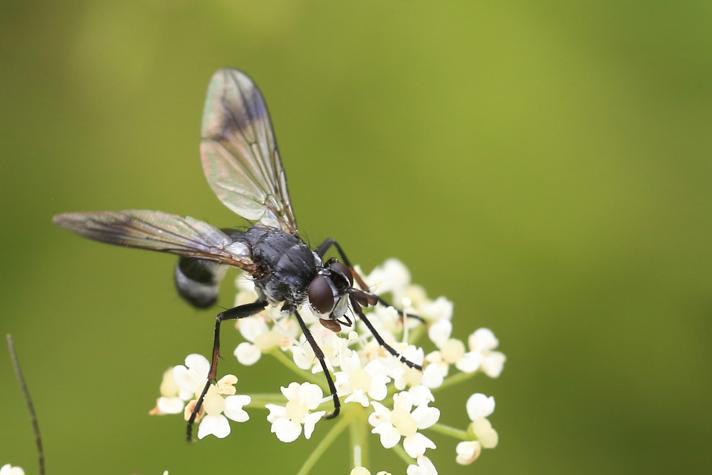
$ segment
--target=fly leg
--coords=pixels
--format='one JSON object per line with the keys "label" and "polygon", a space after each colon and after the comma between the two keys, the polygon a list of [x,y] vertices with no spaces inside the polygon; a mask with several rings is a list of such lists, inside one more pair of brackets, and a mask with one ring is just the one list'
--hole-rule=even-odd
{"label": "fly leg", "polygon": [[351,304],[354,310],[359,317],[365,324],[378,343],[388,351],[392,355],[399,359],[403,363],[407,365],[408,367],[417,369],[422,371],[422,366],[409,360],[399,353],[383,339],[363,312],[361,306],[354,295],[350,295]]}
{"label": "fly leg", "polygon": [[[334,238],[326,238],[314,251],[322,258],[332,245],[337,249],[339,255],[352,274],[355,280],[364,291],[368,292],[370,289],[360,274],[356,271],[339,243]],[[396,308],[396,309],[400,315],[417,320],[423,323],[425,320],[421,317],[417,315],[405,312],[403,310]],[[387,306],[394,306],[380,296],[376,296],[380,304],[389,307]]]}
{"label": "fly leg", "polygon": [[211,384],[216,383],[217,368],[219,356],[220,338],[220,326],[223,321],[243,318],[251,316],[263,310],[267,306],[267,301],[257,301],[252,303],[238,306],[219,313],[216,317],[214,332],[214,339],[211,362],[208,378],[187,423],[187,428],[186,433],[188,442],[192,441],[192,427],[203,404],[205,396]]}
{"label": "fly leg", "polygon": [[333,399],[334,411],[330,414],[325,416],[326,419],[330,419],[338,416],[341,406],[336,387],[325,361],[325,357],[322,351],[316,342],[313,336],[300,315],[296,309],[292,309],[303,332],[321,366]]}

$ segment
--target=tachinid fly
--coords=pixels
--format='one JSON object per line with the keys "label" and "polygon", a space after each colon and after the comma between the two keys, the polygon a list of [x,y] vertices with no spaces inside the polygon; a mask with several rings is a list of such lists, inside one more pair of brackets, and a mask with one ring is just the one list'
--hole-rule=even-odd
{"label": "tachinid fly", "polygon": [[[209,86],[203,116],[200,152],[203,169],[210,186],[223,204],[253,225],[248,230],[220,229],[199,220],[158,211],[138,210],[63,213],[53,217],[56,224],[88,238],[112,244],[180,255],[174,276],[177,290],[186,301],[198,308],[208,308],[216,302],[219,284],[228,266],[240,268],[252,276],[259,296],[257,301],[220,312],[216,317],[213,348],[209,377],[188,422],[187,438],[192,439],[192,427],[211,382],[215,383],[219,353],[220,322],[256,315],[269,304],[280,304],[283,311],[293,314],[322,367],[333,398],[334,410],[328,417],[336,417],[340,409],[339,397],[323,355],[298,311],[299,305],[308,301],[324,326],[338,332],[342,325],[350,326],[354,315],[361,319],[381,345],[409,367],[421,368],[399,354],[380,337],[363,311],[363,307],[388,303],[368,291],[367,285],[355,270],[338,242],[329,238],[312,251],[300,236],[287,189],[287,182],[266,105],[259,90],[248,76],[236,69],[223,69],[214,73]],[[341,260],[323,257],[332,246],[336,248]]]}

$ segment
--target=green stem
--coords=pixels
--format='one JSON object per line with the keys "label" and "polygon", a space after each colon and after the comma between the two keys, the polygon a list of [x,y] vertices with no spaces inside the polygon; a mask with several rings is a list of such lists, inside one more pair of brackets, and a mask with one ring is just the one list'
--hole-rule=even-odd
{"label": "green stem", "polygon": [[467,441],[474,440],[467,431],[461,430],[441,423],[437,423],[427,429],[456,439]]}
{"label": "green stem", "polygon": [[366,408],[358,407],[348,408],[355,413],[353,421],[349,426],[350,437],[352,452],[352,467],[358,466],[367,467],[369,464],[369,453],[367,412]]}
{"label": "green stem", "polygon": [[263,393],[261,394],[250,394],[251,402],[245,407],[252,408],[261,409],[265,409],[266,404],[285,404],[285,399],[283,395],[274,393]]}
{"label": "green stem", "polygon": [[438,387],[431,390],[434,393],[442,390],[450,386],[461,383],[470,379],[474,377],[477,373],[477,371],[469,373],[461,372],[456,374],[445,379],[441,386]]}
{"label": "green stem", "polygon": [[394,450],[399,457],[408,465],[414,464],[417,462],[411,458],[410,457],[405,451],[400,444],[399,444],[394,447]]}
{"label": "green stem", "polygon": [[408,338],[409,344],[416,344],[420,339],[426,330],[427,324],[424,323],[414,328],[409,329],[409,333]]}
{"label": "green stem", "polygon": [[342,417],[323,438],[305,461],[304,463],[296,475],[308,475],[313,467],[324,453],[331,445],[346,427],[352,422],[350,418],[346,417]]}
{"label": "green stem", "polygon": [[273,356],[282,364],[306,380],[318,385],[325,391],[329,392],[328,388],[322,378],[317,377],[315,374],[300,368],[278,348],[269,352]]}

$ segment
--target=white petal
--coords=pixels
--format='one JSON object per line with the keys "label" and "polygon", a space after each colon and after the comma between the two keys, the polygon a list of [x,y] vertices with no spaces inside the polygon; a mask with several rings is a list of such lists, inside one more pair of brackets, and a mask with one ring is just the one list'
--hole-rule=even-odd
{"label": "white petal", "polygon": [[415,405],[426,405],[429,403],[434,401],[435,399],[432,393],[428,387],[421,385],[420,386],[416,386],[410,389],[409,392]]}
{"label": "white petal", "polygon": [[313,432],[315,425],[323,416],[327,412],[323,411],[317,411],[319,412],[309,413],[304,417],[304,430],[305,438],[309,439]]}
{"label": "white petal", "polygon": [[379,434],[381,442],[384,448],[388,449],[393,447],[398,444],[401,436],[394,426],[389,423],[382,423],[372,429],[371,433]]}
{"label": "white petal", "polygon": [[300,390],[300,398],[302,402],[307,408],[311,409],[315,409],[320,404],[323,397],[323,392],[321,388],[317,385],[312,383],[302,383]]}
{"label": "white petal", "polygon": [[366,280],[372,290],[379,294],[390,292],[398,293],[403,291],[410,282],[410,274],[406,266],[399,260],[392,258],[386,260],[382,265],[375,268],[368,276]]}
{"label": "white petal", "polygon": [[501,374],[506,358],[504,354],[499,352],[491,352],[483,359],[482,364],[482,369],[484,373],[488,376],[492,378],[497,378]]}
{"label": "white petal", "polygon": [[276,434],[277,438],[281,441],[287,443],[295,441],[299,436],[301,432],[301,425],[297,423],[293,422],[286,418],[281,418],[272,423],[271,431]]}
{"label": "white petal", "polygon": [[255,317],[257,318],[252,318],[242,319],[238,321],[238,328],[243,337],[250,342],[254,342],[257,337],[269,331],[269,329],[265,321],[261,318]]}
{"label": "white petal", "polygon": [[428,428],[433,425],[439,420],[440,414],[439,409],[431,407],[423,406],[419,406],[413,411],[411,415],[415,421],[417,425],[418,429],[424,429]]}
{"label": "white petal", "polygon": [[185,359],[185,365],[190,371],[195,373],[199,375],[205,374],[207,379],[207,373],[209,372],[210,364],[207,358],[200,354],[189,354]]}
{"label": "white petal", "polygon": [[487,417],[493,413],[495,408],[495,402],[494,397],[490,396],[489,397],[481,393],[475,393],[468,398],[466,405],[466,410],[471,421],[475,421],[479,419]]}
{"label": "white petal", "polygon": [[180,398],[176,397],[162,397],[157,400],[157,407],[160,414],[179,414],[183,412],[184,402]]}
{"label": "white petal", "polygon": [[368,407],[369,403],[368,397],[366,395],[362,390],[357,390],[347,397],[344,401],[345,405],[352,402],[356,402],[364,407]]}
{"label": "white petal", "polygon": [[436,321],[447,320],[451,319],[453,311],[453,303],[444,297],[439,297],[434,301],[423,306],[421,312],[422,316],[430,320]]}
{"label": "white petal", "polygon": [[403,447],[410,457],[416,458],[422,456],[428,448],[432,449],[436,448],[435,444],[428,438],[422,434],[416,432],[414,435],[406,437],[403,443]]}
{"label": "white petal", "polygon": [[251,400],[250,396],[244,395],[236,395],[232,396],[228,396],[225,400],[224,415],[237,422],[244,422],[249,420],[249,414],[242,408],[246,405],[249,404]]}
{"label": "white petal", "polygon": [[498,443],[498,434],[489,421],[484,417],[473,422],[471,425],[472,430],[477,437],[483,448],[491,449],[496,447]]}
{"label": "white petal", "polygon": [[410,413],[413,405],[413,399],[410,393],[406,391],[402,391],[402,392],[394,394],[393,398],[394,404],[394,410],[401,410]]}
{"label": "white petal", "polygon": [[201,439],[211,434],[219,438],[223,438],[230,434],[230,427],[227,419],[221,415],[206,415],[200,423],[198,431],[198,438]]}
{"label": "white petal", "polygon": [[370,471],[368,469],[358,466],[360,467],[354,467],[350,473],[349,475],[371,475]]}
{"label": "white petal", "polygon": [[431,461],[427,457],[423,456],[417,459],[417,465],[409,465],[407,469],[407,475],[438,475],[438,473]]}
{"label": "white petal", "polygon": [[387,396],[388,390],[387,385],[389,378],[381,376],[379,377],[374,377],[371,382],[368,393],[369,397],[378,401],[382,400]]}
{"label": "white petal", "polygon": [[268,409],[269,413],[267,417],[268,422],[274,423],[277,420],[281,418],[286,418],[286,408],[287,407],[273,404],[266,404],[264,408]]}
{"label": "white petal", "polygon": [[456,363],[456,367],[461,371],[467,373],[471,373],[476,371],[479,369],[481,361],[481,357],[480,353],[474,352],[468,352],[458,361]]}
{"label": "white petal", "polygon": [[477,441],[462,441],[457,444],[456,449],[456,462],[461,465],[468,465],[472,463],[479,457],[481,450],[481,444]]}
{"label": "white petal", "polygon": [[242,342],[235,348],[234,354],[240,364],[247,366],[253,365],[259,360],[261,356],[261,352],[259,348],[251,343],[246,342]]}
{"label": "white petal", "polygon": [[285,398],[286,398],[290,401],[299,399],[300,393],[300,384],[295,382],[291,382],[287,387],[281,387],[280,389]]}
{"label": "white petal", "polygon": [[499,343],[493,332],[487,328],[480,328],[470,335],[468,339],[468,345],[471,351],[481,352],[495,349]]}
{"label": "white petal", "polygon": [[291,347],[292,356],[295,363],[300,369],[306,370],[310,370],[314,365],[315,360],[315,356],[313,352],[309,346],[306,342],[302,342]]}
{"label": "white petal", "polygon": [[386,407],[379,403],[371,400],[371,404],[374,410],[368,417],[368,421],[371,426],[375,427],[385,422],[390,421],[390,411]]}
{"label": "white petal", "polygon": [[4,464],[0,469],[0,475],[25,475],[24,471],[21,467],[17,466],[13,466],[9,464]]}
{"label": "white petal", "polygon": [[[437,388],[441,386],[444,380],[445,374],[448,371],[443,371],[443,366],[439,364],[430,364],[425,367],[422,373],[422,383],[426,386],[430,388]],[[444,366],[447,368],[447,365]]]}
{"label": "white petal", "polygon": [[431,325],[428,331],[428,335],[432,342],[438,347],[442,347],[449,338],[452,332],[452,324],[450,320],[446,319],[442,319]]}

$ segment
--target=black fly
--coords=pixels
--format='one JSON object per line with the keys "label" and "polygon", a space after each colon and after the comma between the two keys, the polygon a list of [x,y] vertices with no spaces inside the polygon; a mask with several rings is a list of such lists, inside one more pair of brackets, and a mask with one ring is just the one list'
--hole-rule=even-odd
{"label": "black fly", "polygon": [[[322,368],[333,398],[334,410],[327,418],[339,415],[340,403],[335,386],[321,351],[297,309],[307,299],[325,327],[335,331],[352,324],[349,314],[358,316],[382,346],[408,366],[421,369],[418,365],[406,359],[384,341],[364,314],[363,307],[388,303],[372,293],[350,262],[339,243],[329,238],[312,251],[299,235],[287,188],[287,182],[264,99],[250,78],[236,69],[223,69],[215,73],[209,85],[202,124],[201,161],[207,180],[221,202],[237,214],[254,224],[247,231],[219,229],[199,220],[151,210],[132,210],[58,214],[54,218],[55,223],[88,238],[112,244],[176,254],[180,256],[174,276],[178,293],[196,308],[208,308],[216,302],[219,284],[228,266],[238,267],[252,275],[259,297],[257,301],[220,312],[216,317],[211,365],[207,382],[188,421],[187,438],[192,439],[192,427],[210,384],[216,381],[221,322],[256,315],[269,304],[281,304],[281,309],[294,315]],[[333,245],[344,262],[332,258],[324,261],[324,256]]]}

